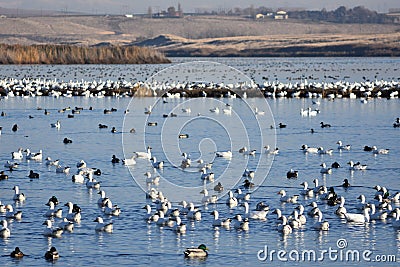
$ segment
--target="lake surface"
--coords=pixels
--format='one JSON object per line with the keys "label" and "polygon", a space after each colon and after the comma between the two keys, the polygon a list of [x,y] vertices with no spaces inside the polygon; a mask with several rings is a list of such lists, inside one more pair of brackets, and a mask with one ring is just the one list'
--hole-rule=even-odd
{"label": "lake surface", "polygon": [[[42,266],[46,264],[43,255],[52,245],[57,248],[62,257],[54,264],[62,266],[121,265],[195,265],[221,266],[240,263],[246,266],[268,265],[320,266],[321,262],[339,266],[363,264],[376,267],[376,262],[330,259],[326,254],[323,261],[279,261],[275,253],[273,260],[260,261],[257,256],[260,250],[283,250],[287,252],[311,250],[318,252],[335,248],[345,254],[347,250],[372,251],[371,260],[377,255],[394,255],[400,260],[400,231],[393,228],[391,218],[384,221],[375,221],[362,225],[350,224],[333,213],[337,209],[316,198],[306,199],[300,195],[299,202],[305,206],[315,200],[331,226],[326,233],[312,229],[315,219],[308,216],[306,226],[285,236],[278,232],[276,216],[270,212],[277,207],[288,217],[296,204],[281,204],[277,192],[284,187],[289,195],[299,194],[302,187],[299,183],[306,181],[313,187],[313,179],[318,178],[321,184],[335,187],[337,194],[345,197],[347,211],[356,212],[357,197],[362,193],[372,202],[376,185],[386,186],[391,194],[400,191],[398,159],[400,155],[399,129],[391,127],[395,119],[400,116],[399,99],[373,99],[362,105],[359,99],[319,99],[321,113],[314,117],[300,117],[300,109],[312,106],[311,99],[196,99],[167,99],[166,103],[154,98],[135,99],[132,103],[130,98],[53,98],[49,97],[23,98],[17,97],[0,100],[0,109],[8,114],[1,118],[0,154],[1,170],[6,161],[11,159],[10,153],[21,147],[36,151],[42,148],[44,157],[60,160],[60,164],[71,167],[70,175],[56,173],[55,168],[46,166],[45,161],[39,162],[22,160],[18,169],[8,174],[10,179],[0,181],[0,199],[3,204],[13,203],[13,186],[18,185],[28,198],[23,204],[16,204],[16,209],[24,211],[22,220],[9,222],[11,237],[0,241],[2,265]],[[202,220],[193,222],[181,216],[188,229],[186,234],[177,234],[169,228],[147,223],[142,219],[146,212],[142,207],[151,201],[146,199],[142,187],[146,188],[144,171],[153,171],[148,161],[137,159],[137,164],[131,167],[111,163],[111,155],[121,158],[132,156],[134,151],[144,151],[147,144],[153,147],[153,155],[165,162],[164,170],[158,172],[162,179],[158,188],[178,207],[178,199],[185,199],[201,205],[203,183],[197,168],[180,169],[181,152],[188,152],[193,159],[202,158],[206,161],[214,161],[215,182],[206,184],[211,195],[216,193],[211,189],[219,180],[226,187],[217,204],[202,205]],[[261,200],[272,208],[265,221],[250,220],[250,231],[211,227],[213,218],[210,212],[216,208],[223,218],[245,213],[243,207],[230,209],[225,205],[227,188],[240,186],[244,180],[241,176],[245,167],[256,171],[254,182],[257,187],[251,195],[250,210]],[[43,215],[49,208],[44,205],[52,195],[57,196],[65,216],[67,210],[62,204],[70,201],[82,207],[82,223],[76,224],[73,233],[64,233],[60,239],[43,237]],[[97,177],[109,198],[123,210],[119,217],[108,217],[97,207],[98,191],[72,182],[70,177],[77,172],[76,163],[83,159],[89,167],[102,169],[102,175]],[[306,59],[307,63],[319,65],[322,60],[338,68],[334,71],[343,77],[349,74],[348,62],[360,69],[375,66],[377,60],[380,75],[395,78],[398,59],[360,59],[362,63],[357,63],[358,59],[328,59],[316,60]],[[90,79],[87,73],[96,73],[91,78],[131,77],[133,70],[144,66],[129,66],[122,72],[119,66],[79,66],[79,78]],[[73,79],[58,73],[68,70],[71,66],[33,66],[12,66],[5,75],[15,77],[24,73],[48,75],[60,79]],[[205,260],[188,260],[183,257],[185,247],[197,247],[202,242],[209,247],[209,257]],[[93,220],[98,216],[114,222],[114,233],[95,233]],[[332,155],[304,154],[300,149],[302,144],[334,150]],[[329,175],[320,174],[320,163],[325,162],[328,166],[337,160],[342,166]],[[362,150],[365,145],[391,149],[389,154],[375,156]],[[7,256],[18,245],[28,256],[16,262]],[[235,113],[231,115],[210,113],[209,109],[216,107],[225,108],[227,102]],[[349,160],[369,165],[366,171],[348,171]],[[233,149],[232,160],[215,158],[214,151]],[[72,112],[58,113],[64,107],[84,107],[74,118],[66,118]],[[261,73],[265,65],[252,64],[252,59],[247,59],[247,67],[252,73]],[[244,156],[237,151],[244,145],[258,150],[255,156]],[[275,156],[265,154],[261,147],[268,144],[272,147],[279,147],[280,153]],[[339,139],[352,146],[350,151],[338,151],[336,143]],[[299,171],[298,179],[287,179],[286,174],[291,168]],[[275,71],[279,77],[289,77],[285,66]],[[40,173],[40,178],[31,180],[27,176],[30,170]],[[276,125],[280,122],[287,124],[287,128],[271,130],[270,125]],[[346,190],[340,186],[346,177],[353,186]],[[238,59],[225,60],[233,66],[246,64]],[[255,107],[262,109],[266,114],[255,116],[251,111]],[[144,114],[144,108],[150,105],[155,107],[150,116]],[[339,249],[337,243],[339,239],[346,239],[347,247]],[[320,121],[332,124],[331,128],[319,128]],[[58,120],[62,122],[59,130],[49,126]],[[15,122],[20,128],[15,134],[10,129]],[[117,108],[116,112],[104,114],[103,109]],[[189,139],[178,139],[180,133],[188,133]],[[190,106],[192,111],[189,115],[180,110]],[[70,138],[74,143],[63,144],[64,137]],[[98,129],[99,123],[108,125],[109,129]],[[172,112],[176,113],[177,117],[162,118]],[[148,126],[146,122],[157,122],[157,126]],[[117,133],[110,133],[113,126],[117,128]],[[49,111],[50,115],[44,115],[44,109]],[[128,132],[134,127],[137,133]],[[165,66],[152,66],[160,69]],[[385,265],[395,266],[393,262]],[[363,76],[361,71],[356,75]]]}

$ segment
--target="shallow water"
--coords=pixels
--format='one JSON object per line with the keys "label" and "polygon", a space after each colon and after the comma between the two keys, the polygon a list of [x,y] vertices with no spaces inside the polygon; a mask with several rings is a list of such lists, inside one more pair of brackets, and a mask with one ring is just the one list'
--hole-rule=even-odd
{"label": "shallow water", "polygon": [[[334,214],[335,209],[318,200],[324,214],[330,225],[330,230],[324,234],[311,228],[315,220],[308,217],[306,226],[285,237],[277,232],[275,216],[269,213],[266,221],[251,221],[249,232],[223,229],[213,229],[211,212],[215,207],[223,218],[243,212],[243,208],[229,209],[225,204],[226,195],[215,205],[202,206],[203,215],[201,222],[191,222],[182,217],[188,228],[187,234],[178,235],[166,227],[161,228],[143,221],[145,194],[136,183],[135,179],[143,184],[142,175],[150,167],[145,160],[138,160],[137,165],[131,168],[110,162],[113,154],[120,158],[139,150],[143,151],[146,143],[135,143],[146,128],[146,142],[152,144],[154,153],[159,160],[168,160],[163,157],[177,146],[183,151],[189,151],[193,157],[213,158],[213,150],[226,149],[230,141],[225,135],[225,130],[231,131],[232,117],[222,114],[203,113],[209,119],[201,121],[196,112],[185,114],[176,109],[178,117],[165,119],[161,115],[180,105],[188,105],[187,99],[174,99],[154,111],[149,119],[143,114],[144,108],[156,100],[147,97],[129,107],[130,98],[11,98],[0,101],[0,109],[8,114],[0,119],[3,130],[0,139],[0,167],[10,158],[10,152],[22,147],[37,151],[42,148],[45,157],[60,159],[60,163],[72,167],[69,175],[55,173],[55,168],[46,166],[44,162],[22,160],[18,169],[9,174],[10,178],[0,182],[0,201],[12,204],[13,186],[18,184],[27,197],[27,202],[17,205],[17,210],[23,210],[23,220],[10,222],[11,238],[0,241],[2,265],[44,266],[43,254],[49,247],[55,246],[62,256],[55,264],[63,266],[79,265],[83,266],[116,264],[121,265],[157,265],[161,262],[166,265],[226,265],[240,263],[246,266],[264,264],[283,264],[276,258],[261,263],[256,254],[267,245],[269,250],[297,251],[338,249],[336,242],[341,238],[346,240],[348,245],[342,252],[349,250],[372,250],[372,256],[383,254],[400,256],[400,231],[392,228],[391,219],[360,225],[348,224]],[[358,99],[339,99],[332,101],[321,99],[320,114],[310,118],[299,116],[300,109],[311,105],[311,99],[268,99],[275,123],[283,122],[288,125],[286,129],[276,129],[276,145],[281,153],[275,157],[258,154],[254,157],[244,157],[237,152],[242,145],[237,141],[233,142],[233,164],[221,159],[215,159],[213,169],[218,177],[226,169],[232,172],[233,182],[242,182],[243,163],[253,170],[258,166],[255,180],[262,184],[251,196],[250,207],[254,209],[256,202],[265,201],[272,208],[280,208],[286,216],[293,210],[294,204],[279,204],[279,188],[285,188],[290,196],[301,191],[300,182],[307,181],[310,185],[315,177],[326,186],[339,186],[346,177],[353,186],[347,190],[336,187],[337,194],[345,196],[347,209],[353,212],[359,194],[365,194],[370,201],[375,191],[372,187],[378,184],[385,186],[393,193],[400,191],[398,158],[400,154],[399,130],[392,127],[393,120],[399,116],[399,100],[374,99],[363,105]],[[93,220],[102,213],[96,204],[99,197],[96,190],[88,190],[84,185],[71,183],[71,177],[76,171],[76,162],[85,159],[89,167],[100,168],[103,174],[96,178],[102,182],[102,187],[113,202],[121,207],[122,215],[113,218],[114,230],[113,234],[95,233]],[[53,195],[57,196],[62,204],[70,200],[82,207],[82,221],[72,233],[64,233],[62,238],[47,238],[42,235],[46,201]],[[161,175],[184,187],[201,187],[200,173],[193,170],[183,172],[174,166],[181,158],[178,152],[174,152]],[[156,146],[162,123],[171,119],[171,127],[190,134],[188,139],[177,139],[175,133],[180,131],[164,130],[172,136],[163,150]],[[210,256],[204,261],[183,259],[183,249],[205,243],[209,248]],[[227,99],[220,99],[243,113],[243,106],[264,106],[263,99]],[[335,149],[332,156],[305,155],[299,150],[302,144]],[[250,139],[250,144],[262,145],[257,133],[256,124],[249,123],[243,145]],[[344,167],[333,171],[332,175],[320,175],[320,165],[323,161],[330,165],[335,160]],[[332,265],[377,265],[371,262],[358,261],[331,260],[326,256],[323,262]],[[390,149],[390,154],[376,156],[361,150],[366,144]],[[193,111],[215,106],[215,99],[190,102]],[[72,119],[56,110],[69,106],[85,108]],[[346,163],[351,160],[368,164],[368,170],[349,172]],[[18,245],[28,256],[19,261],[6,257]],[[264,121],[262,133],[274,137],[275,131],[270,129],[270,122],[267,115],[257,117]],[[290,261],[286,264],[297,266],[320,266],[322,262]],[[338,139],[353,146],[351,150],[340,152],[336,149]],[[299,171],[299,179],[286,179],[286,172],[291,168]],[[138,121],[124,120],[124,111],[128,106],[133,117],[138,116]],[[30,180],[27,176],[30,169],[40,173],[40,179]],[[165,194],[173,199],[185,194],[185,190]],[[154,128],[144,126],[144,119],[159,122]],[[49,126],[59,118],[62,124],[60,131]],[[117,112],[103,115],[103,109],[115,107]],[[332,124],[331,128],[323,129],[318,126],[321,121]],[[10,130],[15,122],[21,127],[15,134]],[[72,138],[73,144],[62,144],[64,137]],[[199,203],[202,196],[199,192],[191,199]],[[307,204],[314,200],[300,197],[299,202]],[[109,125],[109,129],[98,129],[98,123]],[[127,132],[132,126],[137,130],[136,135]],[[262,140],[273,146],[274,138]],[[221,125],[227,127],[214,127],[210,119]],[[46,108],[51,115],[44,115],[44,111],[36,107]],[[270,171],[265,179],[257,174]],[[110,133],[112,125],[118,129],[117,133]],[[209,138],[199,147],[199,141]],[[159,187],[163,191],[163,180]],[[312,127],[316,133],[309,133]]]}

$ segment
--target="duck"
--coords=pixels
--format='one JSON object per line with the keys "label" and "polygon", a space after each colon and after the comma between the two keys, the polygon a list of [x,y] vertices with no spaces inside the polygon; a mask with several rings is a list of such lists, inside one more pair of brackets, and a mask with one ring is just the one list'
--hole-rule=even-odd
{"label": "duck", "polygon": [[303,143],[301,150],[303,150],[304,154],[305,153],[317,154],[318,152],[318,148],[314,147],[308,147],[308,145],[304,144]]}
{"label": "duck", "polygon": [[71,144],[73,141],[70,139],[66,137],[63,139],[63,143],[66,144]]}
{"label": "duck", "polygon": [[206,257],[208,256],[208,251],[207,253],[208,248],[203,243],[196,248],[186,248],[184,252],[184,256],[188,258]]}
{"label": "duck", "polygon": [[18,125],[16,124],[14,124],[12,128],[12,131],[15,132],[19,129]]}
{"label": "duck", "polygon": [[32,170],[30,170],[30,172],[28,176],[29,178],[34,179],[39,178],[39,173],[36,173]]}
{"label": "duck", "polygon": [[151,184],[158,185],[160,181],[160,176],[152,177],[150,176],[152,176],[150,172],[146,172],[144,175],[146,176],[146,184]]}
{"label": "duck", "polygon": [[26,197],[24,193],[20,193],[19,186],[17,186],[17,185],[13,187],[14,193],[13,199],[14,201],[18,201],[22,202],[26,200]]}
{"label": "duck", "polygon": [[23,159],[23,148],[19,148],[18,151],[11,152],[12,158],[13,159],[19,160]]}
{"label": "duck", "polygon": [[5,206],[6,212],[5,218],[6,217],[8,219],[12,219],[21,220],[22,218],[22,211],[20,211],[14,212],[14,210],[12,206],[12,205],[9,204]]}
{"label": "duck", "polygon": [[51,127],[54,128],[60,129],[61,125],[60,121],[58,120],[57,119],[56,123],[51,123]]}
{"label": "duck", "polygon": [[157,161],[156,157],[154,156],[153,155],[150,159],[150,160],[152,163],[153,168],[158,169],[162,169],[164,166],[164,161]]}
{"label": "duck", "polygon": [[269,211],[269,209],[267,210],[258,210],[250,211],[249,208],[249,204],[248,202],[244,202],[242,205],[245,209],[245,217],[250,219],[259,220],[266,220],[266,217]]}
{"label": "duck", "polygon": [[236,207],[238,205],[238,201],[236,197],[234,197],[233,192],[230,190],[228,193],[228,199],[226,200],[226,204],[231,208]]}
{"label": "duck", "polygon": [[276,214],[276,218],[277,220],[281,220],[283,219],[282,216],[283,216],[281,210],[277,208],[278,209],[274,209],[272,212],[272,214]]}
{"label": "duck", "polygon": [[319,165],[321,166],[320,173],[323,174],[331,174],[332,172],[332,168],[326,166],[326,163],[323,163]]}
{"label": "duck", "polygon": [[345,201],[345,199],[342,195],[340,198],[340,206],[336,209],[335,214],[341,216],[347,212],[346,208],[344,207]]}
{"label": "duck", "polygon": [[120,161],[120,159],[115,156],[117,155],[112,155],[111,163],[112,162],[114,164],[121,162]]}
{"label": "duck", "polygon": [[342,186],[342,187],[347,188],[351,186],[348,180],[349,179],[344,179]]}
{"label": "duck", "polygon": [[74,223],[70,221],[69,222],[67,218],[63,218],[63,219],[60,223],[59,221],[58,227],[64,230],[64,231],[73,232],[74,227]]}
{"label": "duck", "polygon": [[250,170],[247,168],[246,168],[243,173],[242,175],[243,177],[247,177],[253,179],[255,175],[255,171],[251,170]]}
{"label": "duck", "polygon": [[70,221],[80,223],[81,219],[81,215],[80,210],[79,210],[75,212],[74,209],[74,204],[71,202],[67,202],[67,203],[63,205],[68,207],[68,212],[66,217],[68,221]]}
{"label": "duck", "polygon": [[301,195],[309,197],[313,197],[314,193],[313,189],[309,188],[308,187],[308,183],[305,181],[300,184],[301,185],[304,187],[300,192]]}
{"label": "duck", "polygon": [[98,232],[106,232],[110,233],[113,232],[113,222],[105,223],[104,224],[103,218],[99,216],[93,221],[98,223],[96,224],[95,228],[95,231]]}
{"label": "duck", "polygon": [[336,149],[341,150],[349,150],[351,149],[351,145],[347,144],[349,145],[343,145],[342,141],[340,140],[335,144],[338,144],[338,148]]}
{"label": "duck", "polygon": [[191,108],[183,108],[181,109],[183,113],[191,113]]}
{"label": "duck", "polygon": [[287,126],[287,125],[280,122],[278,125],[279,128],[286,128]]}
{"label": "duck", "polygon": [[98,126],[101,130],[102,129],[108,128],[108,126],[103,124],[98,124]]}
{"label": "duck", "polygon": [[[143,216],[143,219],[148,222],[152,221],[154,217],[152,213],[152,209],[150,205],[148,204],[147,204],[143,207],[142,208],[142,209],[146,209],[147,213]],[[157,221],[156,219],[155,221]]]}
{"label": "duck", "polygon": [[322,221],[322,217],[323,217],[322,213],[320,210],[317,212],[318,220],[313,226],[313,228],[317,230],[328,231],[329,229],[329,222],[327,221]]}
{"label": "duck", "polygon": [[291,178],[298,178],[298,171],[296,170],[291,169],[287,172],[286,176],[288,176],[286,177],[290,179]]}
{"label": "duck", "polygon": [[282,220],[282,223],[278,225],[277,229],[278,231],[279,232],[280,232],[285,235],[292,233],[292,227],[288,224],[288,220],[287,220],[286,216],[281,216]]}
{"label": "duck", "polygon": [[210,108],[210,112],[218,114],[220,110],[218,109],[220,108],[216,107],[211,109]]}
{"label": "duck", "polygon": [[335,168],[336,169],[341,167],[339,163],[337,162],[335,162],[331,164],[331,168]]}
{"label": "duck", "polygon": [[235,229],[238,230],[248,231],[249,229],[249,223],[248,218],[244,218],[244,220],[240,214],[238,214],[234,217],[234,221],[235,220],[233,224]]}
{"label": "duck", "polygon": [[389,153],[389,149],[379,149],[375,146],[373,146],[372,152],[374,155],[383,154],[387,154]]}
{"label": "duck", "polygon": [[146,152],[133,152],[136,158],[150,159],[152,157],[151,154],[151,149],[153,149],[149,146],[148,145],[147,150]]}
{"label": "duck", "polygon": [[367,165],[363,165],[359,162],[355,163],[352,161],[350,161],[346,164],[350,165],[349,170],[353,171],[354,170],[365,170],[367,169]]}
{"label": "duck", "polygon": [[2,227],[0,230],[0,237],[3,238],[9,238],[11,235],[10,229],[8,228],[8,224],[6,220],[3,220],[1,221]]}
{"label": "duck", "polygon": [[0,181],[3,180],[4,180],[8,179],[8,175],[7,174],[6,175],[4,171],[0,171]]}
{"label": "duck", "polygon": [[42,150],[38,150],[40,151],[36,153],[30,153],[32,152],[28,149],[25,150],[26,154],[26,159],[29,160],[41,161],[43,156],[42,154]]}
{"label": "duck", "polygon": [[307,205],[310,206],[311,206],[311,208],[307,213],[308,216],[312,216],[313,217],[317,215],[320,210],[316,202],[314,201],[309,204]]}
{"label": "duck", "polygon": [[15,247],[14,251],[11,252],[10,257],[15,258],[21,258],[25,255],[24,254],[20,249],[19,247]]}
{"label": "duck", "polygon": [[198,169],[200,170],[204,168],[209,169],[211,169],[213,164],[214,163],[205,163],[203,159],[198,159],[200,160],[197,160],[198,165],[197,166]]}
{"label": "duck", "polygon": [[321,187],[319,185],[319,181],[317,178],[313,180],[314,185],[313,192],[316,194],[320,193]]}
{"label": "duck", "polygon": [[400,227],[400,209],[398,208],[397,208],[393,211],[395,214],[395,219],[396,220],[392,221],[392,226],[397,229],[399,229]]}
{"label": "duck", "polygon": [[294,209],[291,215],[292,216],[288,218],[289,224],[292,228],[293,229],[300,229],[302,226],[302,224],[299,218],[299,214],[297,210],[295,209]]}
{"label": "duck", "polygon": [[369,210],[370,210],[369,207],[365,207],[367,208],[364,208],[363,214],[353,213],[343,213],[347,222],[362,223],[366,223],[370,221]]}
{"label": "duck", "polygon": [[189,212],[190,208],[186,201],[184,200],[181,201],[177,204],[182,205],[182,208],[180,210],[180,214],[184,214],[185,215]]}
{"label": "duck", "polygon": [[55,247],[53,247],[55,246],[51,247],[49,251],[46,252],[44,256],[46,260],[50,261],[57,260],[59,258],[59,254]]}
{"label": "duck", "polygon": [[214,216],[214,219],[212,223],[212,226],[217,227],[221,226],[224,227],[229,228],[232,220],[230,218],[224,219],[220,219],[219,216],[219,212],[216,210],[215,210],[210,213],[210,214]]}
{"label": "duck", "polygon": [[261,201],[257,203],[256,206],[256,211],[262,211],[262,210],[270,212],[268,211],[270,210],[269,205],[266,204],[262,201]]}
{"label": "duck", "polygon": [[150,126],[156,126],[159,124],[156,122],[148,122],[147,125]]}
{"label": "duck", "polygon": [[256,185],[249,180],[247,178],[243,183],[243,187],[247,189],[250,189],[254,187]]}
{"label": "duck", "polygon": [[331,126],[331,124],[325,124],[324,122],[320,122],[321,129],[322,128],[330,128]]}
{"label": "duck", "polygon": [[218,192],[222,192],[224,189],[223,184],[222,186],[221,182],[218,182],[217,185],[214,186],[214,191]]}
{"label": "duck", "polygon": [[58,238],[62,236],[63,230],[63,229],[58,227],[56,228],[52,228],[52,224],[51,220],[47,220],[42,224],[45,225],[46,225],[46,227],[43,233],[44,236],[50,237],[54,237]]}
{"label": "duck", "polygon": [[232,158],[232,151],[228,150],[229,151],[220,151],[216,152],[216,156],[219,157],[228,158]]}

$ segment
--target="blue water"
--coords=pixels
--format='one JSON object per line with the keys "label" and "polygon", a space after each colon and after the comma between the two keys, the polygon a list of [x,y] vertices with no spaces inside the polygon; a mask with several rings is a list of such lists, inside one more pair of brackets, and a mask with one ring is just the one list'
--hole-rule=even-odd
{"label": "blue water", "polygon": [[[358,195],[365,194],[368,200],[372,200],[375,185],[387,186],[391,194],[400,191],[398,159],[400,155],[399,130],[392,127],[393,120],[399,116],[399,100],[374,99],[363,105],[358,99],[339,99],[332,101],[321,99],[320,114],[311,118],[300,117],[300,109],[311,105],[311,99],[267,99],[275,123],[287,123],[286,129],[271,129],[268,114],[259,117],[266,139],[260,139],[256,124],[248,123],[245,133],[236,123],[239,119],[229,115],[207,113],[205,108],[217,105],[209,99],[190,103],[192,110],[203,110],[205,118],[197,116],[197,111],[187,115],[177,110],[178,117],[165,119],[161,116],[178,105],[188,105],[188,99],[174,99],[154,111],[149,119],[142,111],[156,99],[148,98],[135,102],[136,106],[129,105],[131,98],[12,98],[0,100],[0,109],[8,114],[0,119],[3,130],[0,139],[0,154],[1,170],[6,161],[11,159],[10,153],[21,147],[36,151],[42,149],[45,157],[60,159],[60,163],[72,167],[69,175],[55,173],[55,167],[47,167],[44,162],[22,160],[18,169],[9,174],[10,178],[0,182],[0,201],[12,204],[13,186],[18,185],[27,196],[26,203],[18,204],[16,209],[24,211],[22,220],[9,222],[12,237],[0,241],[2,265],[42,266],[47,264],[42,255],[53,245],[59,250],[61,257],[55,264],[60,266],[125,265],[209,265],[214,266],[240,264],[247,266],[285,264],[276,258],[262,262],[256,256],[267,245],[269,250],[297,251],[338,249],[336,242],[342,237],[348,242],[347,250],[372,251],[372,257],[383,254],[400,256],[400,231],[392,228],[391,219],[360,225],[349,224],[334,214],[336,207],[330,207],[320,200],[316,200],[330,225],[328,233],[312,230],[314,219],[308,217],[304,227],[284,237],[276,229],[276,220],[274,214],[267,214],[267,221],[251,221],[249,232],[213,228],[211,211],[216,208],[224,218],[243,212],[243,208],[229,209],[225,204],[226,195],[216,204],[201,208],[203,214],[201,222],[192,222],[181,216],[188,229],[187,233],[178,235],[166,227],[161,228],[141,220],[146,211],[141,208],[146,204],[145,194],[135,181],[140,181],[145,170],[151,170],[146,160],[138,160],[134,167],[110,164],[113,153],[120,158],[132,155],[132,151],[143,151],[146,144],[151,144],[158,160],[166,160],[165,169],[159,174],[172,183],[177,184],[182,188],[165,194],[178,207],[176,200],[181,196],[200,205],[202,183],[197,172],[192,169],[185,172],[173,166],[181,160],[178,151],[189,151],[193,157],[213,158],[213,151],[231,147],[233,152],[232,164],[224,159],[215,159],[213,169],[219,178],[226,169],[230,177],[222,177],[224,186],[232,176],[232,183],[242,184],[243,165],[253,169],[257,168],[255,182],[260,187],[252,193],[250,204],[251,210],[259,200],[268,203],[272,209],[279,208],[288,216],[296,205],[279,203],[278,191],[284,187],[289,195],[298,194],[302,188],[299,183],[306,181],[311,185],[313,179],[318,178],[322,185],[339,186],[346,177],[353,186],[347,190],[336,186],[337,194],[346,197],[346,209],[354,213]],[[64,233],[61,239],[43,237],[45,204],[52,195],[58,196],[61,204],[71,201],[82,207],[82,221],[72,233]],[[118,217],[106,217],[97,206],[98,191],[71,182],[71,177],[76,171],[76,162],[85,159],[89,167],[100,168],[103,174],[97,178],[112,201],[121,207],[123,213]],[[205,260],[185,260],[182,251],[187,247],[197,247],[201,242],[209,246],[209,257]],[[222,99],[222,103],[228,103],[239,112],[244,112],[246,105],[264,107],[264,99]],[[114,222],[114,231],[110,234],[94,232],[94,219],[99,215]],[[299,150],[302,144],[334,149],[333,156],[305,155]],[[377,262],[332,260],[326,256],[323,262],[332,265],[359,265],[376,266]],[[320,165],[323,161],[330,165],[335,160],[344,167],[333,171],[332,175],[320,175]],[[379,148],[390,148],[390,154],[374,156],[361,150],[366,145],[375,145]],[[238,148],[248,144],[257,146],[256,157],[244,157],[238,153]],[[346,164],[350,159],[368,165],[368,170],[349,172]],[[266,144],[279,147],[281,153],[274,157],[264,155],[259,147]],[[57,110],[68,106],[85,108],[73,118],[67,118],[67,113],[58,113]],[[28,256],[19,261],[13,260],[7,256],[18,245]],[[322,262],[290,261],[286,264],[297,266],[320,266]],[[340,152],[336,149],[338,139],[352,146],[351,150]],[[286,173],[291,168],[299,171],[299,179],[286,179]],[[40,173],[40,179],[30,180],[27,176],[30,169]],[[244,139],[230,141],[228,136],[237,130]],[[142,121],[147,119],[159,122],[155,128],[146,127]],[[158,147],[158,135],[167,135],[164,148]],[[189,139],[178,139],[175,134],[180,130],[189,134]],[[124,110],[129,107],[128,116],[138,117],[137,121],[124,120]],[[61,120],[61,129],[57,130],[49,126],[57,120]],[[323,129],[318,126],[321,121],[332,124],[331,128]],[[118,111],[103,115],[103,109],[115,107]],[[305,205],[315,200],[300,197],[299,202]],[[15,122],[21,127],[15,134],[10,130]],[[73,144],[62,144],[64,137],[72,138]],[[186,196],[187,188],[195,188],[191,198]],[[109,129],[98,129],[98,123],[109,125]],[[160,126],[170,122],[170,128],[163,131]],[[127,132],[132,126],[136,129],[135,135]],[[167,181],[162,180],[158,188],[162,190]],[[259,177],[261,173],[268,173],[266,179]],[[110,132],[112,126],[117,128],[117,133]],[[44,116],[44,108],[51,112]],[[385,263],[392,267],[396,263]],[[170,156],[169,163],[164,155]],[[316,133],[309,133],[312,127]],[[251,122],[255,117],[248,116]],[[206,184],[211,189],[213,184]]]}

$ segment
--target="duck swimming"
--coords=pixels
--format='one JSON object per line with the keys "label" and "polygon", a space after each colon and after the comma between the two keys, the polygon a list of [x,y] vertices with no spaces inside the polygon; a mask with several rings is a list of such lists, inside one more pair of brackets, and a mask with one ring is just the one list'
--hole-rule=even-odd
{"label": "duck swimming", "polygon": [[36,173],[32,170],[30,170],[30,172],[28,176],[28,177],[32,179],[39,178],[39,173]]}
{"label": "duck swimming", "polygon": [[59,258],[59,254],[55,247],[53,245],[50,250],[46,252],[44,256],[46,260],[51,261],[55,260]]}
{"label": "duck swimming", "polygon": [[11,252],[10,257],[15,258],[21,258],[25,255],[24,254],[20,249],[19,247],[15,247],[14,251]]}
{"label": "duck swimming", "polygon": [[208,248],[203,243],[196,248],[186,248],[186,250],[184,252],[184,256],[189,258],[198,257],[207,257],[208,255],[208,251],[207,253]]}

